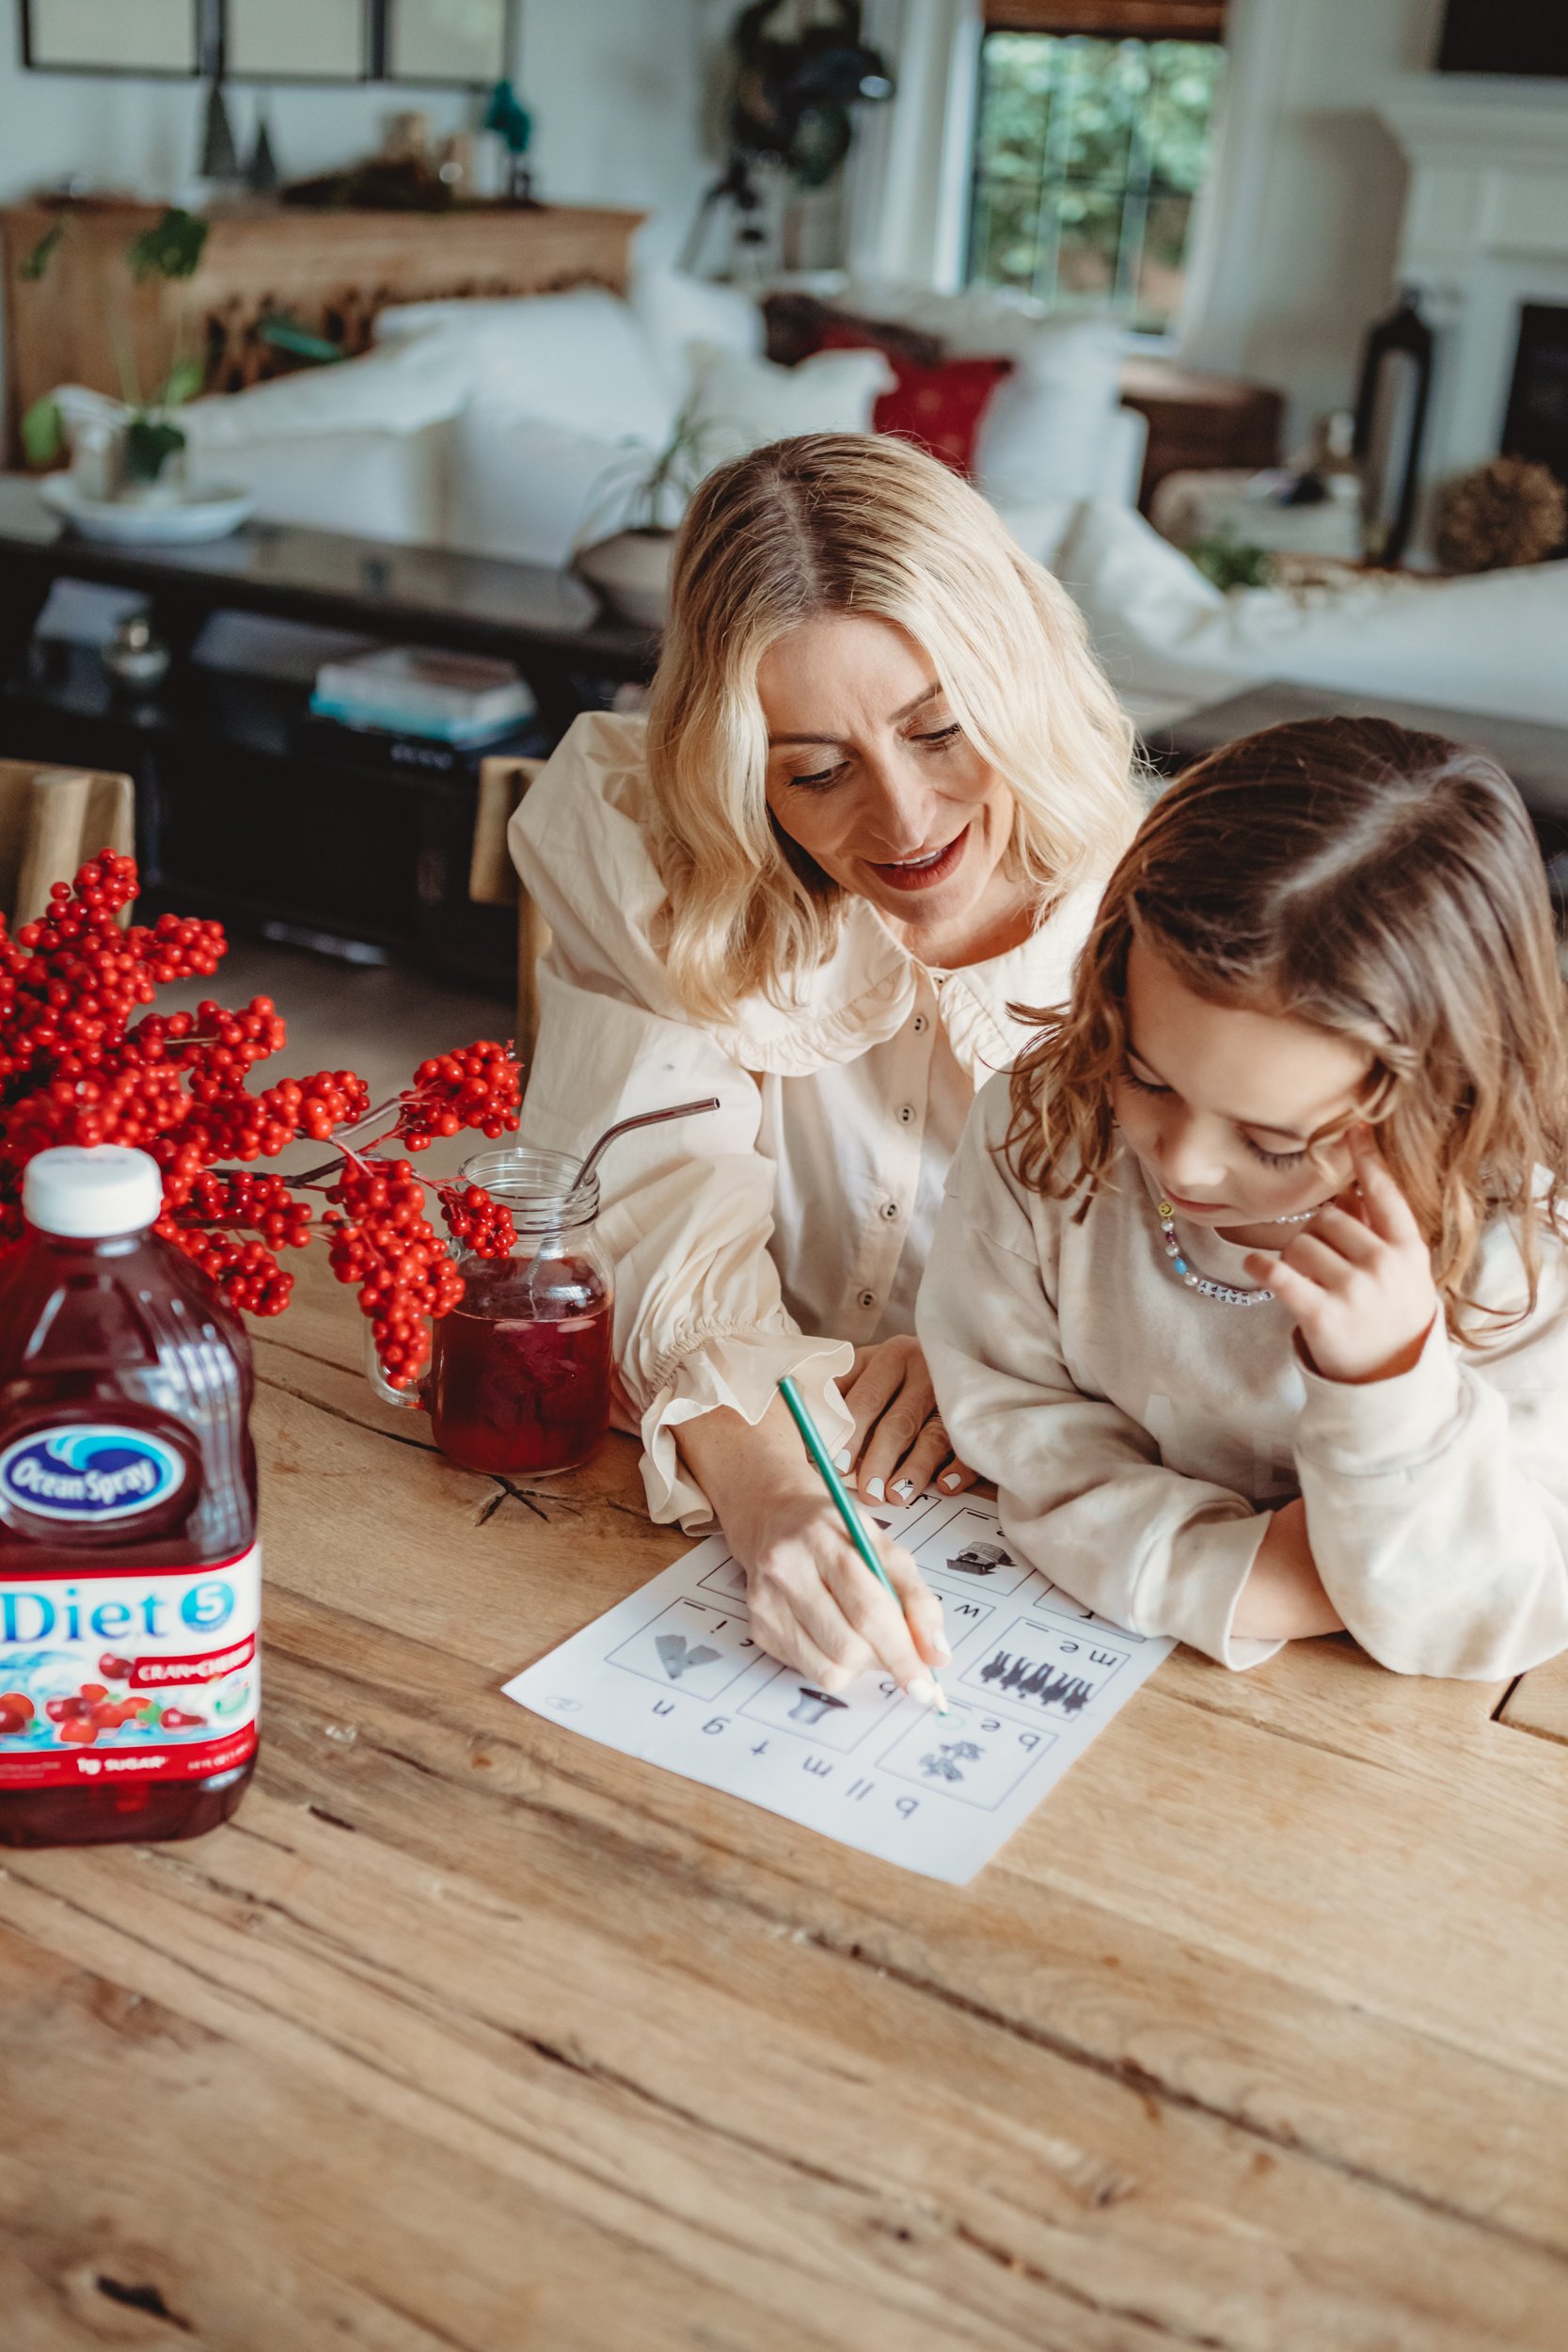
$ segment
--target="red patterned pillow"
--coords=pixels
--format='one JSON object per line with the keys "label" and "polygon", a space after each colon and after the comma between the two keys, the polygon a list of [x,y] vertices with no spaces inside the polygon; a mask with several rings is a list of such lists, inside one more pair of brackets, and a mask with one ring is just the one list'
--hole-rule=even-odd
{"label": "red patterned pillow", "polygon": [[[1002,358],[951,358],[930,367],[914,364],[895,350],[886,355],[897,379],[895,389],[879,397],[872,413],[875,431],[907,437],[966,478],[974,473],[976,439],[987,406],[999,383],[1012,372],[1012,360]],[[824,327],[819,347],[829,349],[865,348],[871,338],[851,326],[833,325]]]}

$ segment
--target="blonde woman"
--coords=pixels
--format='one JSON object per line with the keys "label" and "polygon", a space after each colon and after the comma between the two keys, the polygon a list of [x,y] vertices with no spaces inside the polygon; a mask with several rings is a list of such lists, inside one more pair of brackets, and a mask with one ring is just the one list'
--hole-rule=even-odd
{"label": "blonde woman", "polygon": [[884,1549],[909,1623],[851,1550],[776,1392],[781,1375],[794,1374],[830,1443],[870,1502],[970,1483],[942,1429],[914,1330],[913,1306],[947,1170],[977,1088],[1026,1041],[1008,1007],[1062,1000],[1105,878],[1134,825],[1132,736],[1063,590],[1016,547],[985,501],[950,471],[895,438],[818,435],[758,450],[711,475],[692,502],[677,550],[670,621],[648,718],[581,717],[513,820],[513,854],[554,939],[541,968],[541,1025],[522,1127],[530,1144],[572,1152],[632,1111],[716,1093],[719,1113],[628,1138],[606,1163],[603,1236],[616,1266],[615,1352],[628,1426],[640,1427],[651,1515],[692,1528],[717,1518],[747,1573],[752,1630],[769,1650],[831,1692],[876,1663],[921,1697],[946,1653],[940,1604],[899,1547]]}

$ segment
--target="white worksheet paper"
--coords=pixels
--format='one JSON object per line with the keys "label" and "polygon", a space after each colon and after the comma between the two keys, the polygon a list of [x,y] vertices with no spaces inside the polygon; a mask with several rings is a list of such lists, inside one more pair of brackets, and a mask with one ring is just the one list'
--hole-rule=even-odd
{"label": "white worksheet paper", "polygon": [[953,1659],[941,1677],[951,1710],[945,1718],[907,1697],[890,1677],[870,1673],[834,1697],[764,1653],[751,1636],[743,1573],[718,1534],[509,1682],[505,1693],[525,1707],[606,1745],[729,1793],[880,1858],[948,1883],[968,1883],[1169,1653],[1173,1642],[1132,1635],[1080,1605],[1010,1553],[993,1504],[960,1494],[875,1516],[910,1549],[942,1602]]}

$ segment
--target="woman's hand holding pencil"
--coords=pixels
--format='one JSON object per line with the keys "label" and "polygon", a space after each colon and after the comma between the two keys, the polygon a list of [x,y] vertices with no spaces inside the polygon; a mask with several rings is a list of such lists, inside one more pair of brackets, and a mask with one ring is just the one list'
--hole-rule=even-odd
{"label": "woman's hand holding pencil", "polygon": [[[922,1704],[939,1703],[935,1674],[949,1658],[939,1598],[922,1579],[914,1560],[846,1495],[847,1517],[833,1496],[842,1484],[830,1462],[826,1475],[815,1463],[784,1394],[781,1394],[754,1431],[725,1410],[707,1413],[682,1431],[682,1450],[699,1476],[736,1560],[745,1569],[752,1633],[762,1647],[832,1696],[872,1668],[886,1672]],[[745,1436],[744,1448],[731,1449],[729,1425]]]}
{"label": "woman's hand holding pencil", "polygon": [[[829,1587],[843,1617],[871,1654],[864,1664],[882,1662],[913,1698],[948,1712],[942,1688],[926,1667],[943,1663],[950,1653],[942,1626],[940,1602],[925,1584],[911,1556],[897,1546],[882,1546],[879,1530],[868,1522],[846,1488],[792,1377],[780,1379],[780,1392],[864,1575],[846,1567],[839,1553]],[[893,1626],[890,1610],[899,1617],[902,1639]]]}
{"label": "woman's hand holding pencil", "polygon": [[795,1667],[819,1689],[833,1695],[868,1670],[881,1668],[924,1704],[935,1702],[933,1673],[950,1655],[942,1628],[940,1601],[921,1579],[911,1556],[873,1527],[878,1551],[895,1590],[892,1595],[873,1578],[850,1547],[826,1493],[792,1496],[784,1517],[776,1502],[769,1513],[769,1541],[758,1555],[747,1558],[745,1540],[724,1531],[748,1572],[748,1597],[753,1634],[769,1654]]}

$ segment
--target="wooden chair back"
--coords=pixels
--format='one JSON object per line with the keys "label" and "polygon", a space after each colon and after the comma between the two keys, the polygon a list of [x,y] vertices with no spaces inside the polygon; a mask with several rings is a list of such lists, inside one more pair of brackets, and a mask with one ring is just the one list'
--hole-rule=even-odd
{"label": "wooden chair back", "polygon": [[531,901],[510,855],[507,837],[510,818],[544,761],[499,755],[483,759],[469,879],[469,898],[473,903],[517,907],[517,986],[515,1047],[526,1069],[531,1064],[538,1025],[537,961],[549,946],[550,930]]}
{"label": "wooden chair back", "polygon": [[52,882],[72,880],[81,864],[105,848],[128,855],[135,848],[135,803],[132,778],[123,774],[39,766],[34,762],[0,760],[0,901],[14,929],[36,918],[46,910]]}

